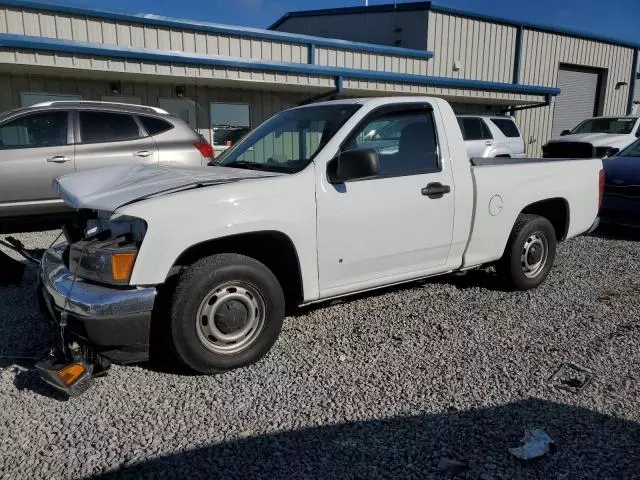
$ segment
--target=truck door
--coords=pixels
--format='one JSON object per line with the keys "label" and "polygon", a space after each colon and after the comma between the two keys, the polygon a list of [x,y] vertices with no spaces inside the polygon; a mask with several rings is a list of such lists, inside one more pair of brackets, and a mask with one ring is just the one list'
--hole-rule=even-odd
{"label": "truck door", "polygon": [[[343,144],[340,151],[371,148],[379,152],[380,171],[377,177],[334,185],[330,184],[322,177],[323,184],[317,190],[317,224],[319,279],[321,295],[326,296],[361,287],[366,288],[420,276],[443,267],[446,262],[451,244],[454,215],[454,185],[450,168],[441,161],[434,113],[428,103],[387,106],[372,112]],[[381,140],[370,133],[381,124],[385,123],[385,131],[395,132],[394,137]],[[391,128],[394,123],[402,125],[400,129]]]}

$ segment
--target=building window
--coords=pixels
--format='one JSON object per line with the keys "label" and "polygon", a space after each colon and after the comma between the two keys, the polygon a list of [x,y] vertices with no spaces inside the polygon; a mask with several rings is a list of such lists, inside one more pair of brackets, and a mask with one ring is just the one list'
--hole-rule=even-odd
{"label": "building window", "polygon": [[211,103],[211,143],[217,151],[223,150],[234,144],[248,132],[251,126],[250,117],[250,106],[247,104],[233,103]]}
{"label": "building window", "polygon": [[76,95],[58,94],[44,93],[22,92],[21,95],[21,101],[22,107],[27,107],[39,103],[53,101],[73,101],[82,100],[82,96]]}

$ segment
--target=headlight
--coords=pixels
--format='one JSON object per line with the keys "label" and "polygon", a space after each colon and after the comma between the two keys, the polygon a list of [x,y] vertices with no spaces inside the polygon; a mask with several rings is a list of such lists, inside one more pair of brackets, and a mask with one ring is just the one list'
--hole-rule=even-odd
{"label": "headlight", "polygon": [[94,239],[82,240],[71,245],[69,252],[69,270],[77,276],[84,279],[116,285],[128,285],[138,251],[138,247],[124,236],[113,239],[104,240]]}
{"label": "headlight", "polygon": [[116,285],[128,285],[133,269],[139,248],[146,232],[146,225],[144,221],[138,218],[119,215],[113,215],[107,218],[97,217],[86,222],[82,227],[82,239],[77,241],[71,241],[68,253],[68,268],[77,277],[101,283]]}

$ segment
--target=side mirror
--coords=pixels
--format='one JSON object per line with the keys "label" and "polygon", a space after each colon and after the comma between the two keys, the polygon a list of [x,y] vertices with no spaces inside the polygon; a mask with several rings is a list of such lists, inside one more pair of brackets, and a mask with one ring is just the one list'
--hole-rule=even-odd
{"label": "side mirror", "polygon": [[570,134],[570,130],[568,129],[563,130],[560,134],[560,136],[564,136]]}
{"label": "side mirror", "polygon": [[620,150],[619,148],[611,147],[607,149],[605,153],[605,157],[609,157],[613,156],[619,152]]}
{"label": "side mirror", "polygon": [[327,173],[328,181],[332,184],[340,184],[348,181],[366,178],[375,176],[379,174],[379,157],[377,152],[372,149],[356,149],[342,152],[336,157],[330,161],[327,167]]}

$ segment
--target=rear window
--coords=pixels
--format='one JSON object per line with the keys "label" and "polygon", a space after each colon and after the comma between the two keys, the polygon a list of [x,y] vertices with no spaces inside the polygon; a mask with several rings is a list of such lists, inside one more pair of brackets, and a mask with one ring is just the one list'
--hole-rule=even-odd
{"label": "rear window", "polygon": [[518,129],[513,120],[505,118],[491,118],[491,120],[500,130],[506,137],[515,138],[520,136]]}
{"label": "rear window", "polygon": [[486,124],[481,118],[465,117],[459,118],[457,118],[458,122],[462,132],[463,138],[466,141],[481,140],[493,138]]}
{"label": "rear window", "polygon": [[82,143],[98,143],[131,140],[136,139],[140,137],[140,132],[137,124],[133,116],[126,114],[108,112],[90,111],[80,111],[79,114],[81,138]]}
{"label": "rear window", "polygon": [[171,123],[161,119],[153,117],[139,116],[139,118],[143,126],[149,135],[156,135],[167,131],[173,128],[173,126]]}

